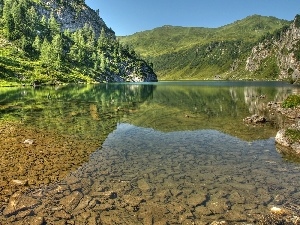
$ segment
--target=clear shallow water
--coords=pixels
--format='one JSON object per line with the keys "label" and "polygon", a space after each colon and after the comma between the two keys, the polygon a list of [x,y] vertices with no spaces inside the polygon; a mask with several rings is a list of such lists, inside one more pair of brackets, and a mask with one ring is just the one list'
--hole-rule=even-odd
{"label": "clear shallow water", "polygon": [[[214,130],[205,130],[163,133],[152,129],[142,128],[123,123],[118,125],[118,129],[109,135],[102,148],[93,154],[89,163],[80,171],[84,174],[91,168],[97,168],[101,171],[103,165],[108,168],[108,174],[105,178],[105,183],[112,192],[119,193],[118,197],[122,199],[125,193],[133,196],[137,196],[145,200],[138,205],[140,211],[149,213],[158,220],[164,218],[172,223],[182,220],[187,222],[196,221],[210,222],[222,219],[229,221],[251,221],[261,214],[267,213],[272,206],[280,206],[299,198],[299,176],[300,169],[299,165],[285,162],[276,151],[273,138],[266,140],[255,141],[250,143]],[[133,189],[129,190],[121,187],[123,182],[130,184]],[[160,214],[156,212],[156,206],[163,209]]]}
{"label": "clear shallow water", "polygon": [[[268,101],[281,101],[289,94],[299,92],[298,87],[280,83],[216,82],[163,82],[156,85],[112,85],[102,93],[103,86],[96,86],[73,97],[68,96],[67,107],[57,106],[55,102],[47,101],[47,106],[60,108],[60,127],[49,119],[50,110],[44,115],[42,110],[34,113],[39,126],[59,127],[60,130],[69,125],[81,128],[74,131],[82,138],[91,135],[100,135],[103,131],[102,125],[111,119],[115,125],[114,131],[110,133],[101,147],[90,156],[90,160],[60,182],[31,191],[23,196],[29,200],[39,201],[33,207],[33,216],[43,216],[46,221],[72,221],[79,224],[162,224],[201,224],[224,220],[235,223],[253,223],[259,216],[269,212],[269,208],[273,206],[285,207],[299,199],[300,171],[300,164],[287,161],[276,151],[274,136],[281,123],[271,123],[261,127],[250,127],[243,124],[242,119],[254,113],[266,114],[264,107]],[[6,209],[5,213],[10,218],[10,210]],[[48,117],[47,124],[41,123]],[[71,113],[72,119],[65,119]],[[59,101],[65,99],[58,96]],[[261,94],[267,97],[260,98]]]}
{"label": "clear shallow water", "polygon": [[225,221],[235,224],[253,223],[263,215],[267,214],[272,206],[284,207],[299,201],[299,164],[290,163],[284,160],[276,151],[273,138],[251,142],[247,142],[215,130],[205,130],[173,132],[165,133],[124,123],[119,123],[115,131],[108,136],[102,147],[91,155],[90,160],[77,170],[60,182],[29,192],[22,197],[29,202],[36,201],[38,206],[34,209],[37,216],[44,216],[54,223],[62,220],[73,221],[77,224],[94,224],[204,224],[216,221]]}

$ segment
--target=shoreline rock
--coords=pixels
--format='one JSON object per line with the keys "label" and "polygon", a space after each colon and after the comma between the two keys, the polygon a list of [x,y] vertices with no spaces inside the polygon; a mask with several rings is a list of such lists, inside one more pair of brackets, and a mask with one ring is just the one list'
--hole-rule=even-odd
{"label": "shoreline rock", "polygon": [[255,114],[249,117],[245,117],[247,118],[243,119],[244,122],[248,124],[255,124],[264,123],[268,120],[265,117],[257,115],[258,114]]}
{"label": "shoreline rock", "polygon": [[[275,137],[276,148],[278,152],[282,154],[296,157],[300,159],[300,140],[293,140],[287,135],[287,130],[292,130],[300,133],[300,107],[290,108],[282,108],[282,102],[269,102],[267,105],[268,112],[268,116],[263,116],[256,114],[250,116],[243,119],[244,124],[259,125],[264,124],[267,122],[271,122],[275,120],[278,125],[279,129]],[[280,121],[276,121],[279,119]]]}
{"label": "shoreline rock", "polygon": [[299,107],[291,108],[284,108],[282,107],[282,103],[271,102],[267,104],[269,108],[271,113],[278,113],[283,116],[289,120],[289,123],[285,123],[277,133],[275,137],[275,142],[278,148],[277,149],[279,152],[285,155],[292,155],[300,158],[300,145],[299,140],[294,140],[289,137],[287,133],[288,130],[291,130],[300,132],[299,120],[300,116],[300,109]]}

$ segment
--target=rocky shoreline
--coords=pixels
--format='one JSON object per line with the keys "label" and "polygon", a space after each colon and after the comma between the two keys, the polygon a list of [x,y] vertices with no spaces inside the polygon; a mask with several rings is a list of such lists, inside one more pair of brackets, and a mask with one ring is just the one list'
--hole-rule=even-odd
{"label": "rocky shoreline", "polygon": [[270,102],[267,104],[268,116],[263,116],[256,114],[250,116],[243,119],[243,122],[246,124],[258,125],[263,124],[268,122],[272,122],[279,129],[275,137],[275,141],[278,148],[277,149],[279,152],[285,155],[291,155],[295,157],[300,159],[300,142],[299,138],[291,138],[290,131],[299,132],[300,134],[300,107],[286,108],[282,107],[282,102]]}
{"label": "rocky shoreline", "polygon": [[297,138],[292,138],[289,131],[299,132],[300,134],[300,107],[288,108],[283,108],[281,102],[270,102],[268,105],[269,110],[271,114],[272,115],[279,114],[284,117],[285,117],[285,122],[280,126],[280,130],[276,133],[275,141],[277,145],[277,150],[284,155],[290,155],[300,159],[300,140]]}
{"label": "rocky shoreline", "polygon": [[[269,112],[267,117],[265,116],[261,116],[257,114],[247,117],[243,121],[244,123],[249,124],[257,125],[272,121],[276,121],[277,125],[279,129],[275,137],[276,148],[278,152],[282,154],[286,158],[288,158],[294,161],[300,161],[300,142],[299,138],[291,138],[290,131],[299,132],[300,134],[300,107],[288,108],[282,107],[282,102],[270,102],[266,105]],[[260,224],[300,224],[300,219],[297,215],[296,217],[284,210],[279,208],[274,210],[268,215],[264,216],[260,222]],[[300,205],[292,207],[293,215],[294,214],[300,214]],[[294,208],[298,208],[298,211],[293,211]]]}

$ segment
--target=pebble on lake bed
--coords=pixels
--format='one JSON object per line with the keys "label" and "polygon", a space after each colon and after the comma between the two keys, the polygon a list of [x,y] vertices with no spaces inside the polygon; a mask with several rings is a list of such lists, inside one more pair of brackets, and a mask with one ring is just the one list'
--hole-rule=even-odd
{"label": "pebble on lake bed", "polygon": [[285,210],[281,209],[282,208],[276,207],[275,206],[271,208],[270,211],[275,214],[279,214],[280,215],[285,214]]}
{"label": "pebble on lake bed", "polygon": [[21,186],[25,186],[28,185],[28,180],[12,180],[11,183],[13,185]]}
{"label": "pebble on lake bed", "polygon": [[34,142],[34,140],[32,139],[27,139],[22,143],[32,145]]}

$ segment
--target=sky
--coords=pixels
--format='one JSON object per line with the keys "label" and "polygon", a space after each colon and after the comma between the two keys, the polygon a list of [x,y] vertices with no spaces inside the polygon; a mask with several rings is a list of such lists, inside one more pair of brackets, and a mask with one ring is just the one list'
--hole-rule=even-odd
{"label": "sky", "polygon": [[273,16],[280,19],[293,20],[297,14],[300,14],[300,0],[85,0],[86,4],[93,9],[99,9],[101,18],[103,19],[107,26],[113,29],[117,36],[121,36],[130,35],[142,31],[149,30],[166,25],[190,27],[202,27],[215,28],[229,24],[255,14],[266,16]]}

